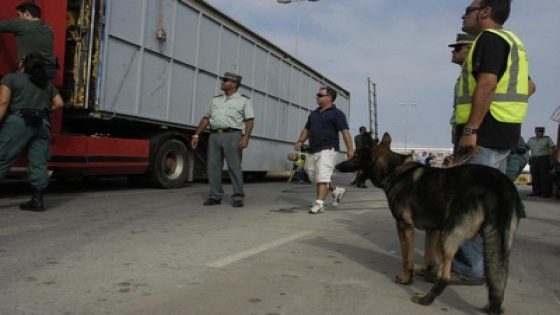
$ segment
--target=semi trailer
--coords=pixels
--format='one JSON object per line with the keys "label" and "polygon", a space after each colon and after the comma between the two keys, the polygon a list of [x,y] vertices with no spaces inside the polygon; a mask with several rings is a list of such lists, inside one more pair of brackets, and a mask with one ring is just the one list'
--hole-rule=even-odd
{"label": "semi trailer", "polygon": [[[189,146],[190,138],[213,96],[220,94],[220,77],[225,71],[237,73],[243,77],[240,92],[251,98],[256,115],[253,133],[249,147],[243,152],[243,170],[248,174],[261,176],[268,172],[289,170],[292,166],[286,158],[306,121],[309,112],[316,108],[315,93],[320,86],[327,85],[338,90],[337,107],[350,116],[350,93],[339,85],[261,36],[204,1],[196,0],[36,0],[43,13],[42,19],[53,29],[58,72],[54,80],[65,102],[64,108],[51,113],[52,135],[52,156],[48,166],[55,178],[75,178],[105,175],[127,175],[132,181],[167,188],[179,187],[195,178],[205,176],[207,135],[201,136],[201,143],[195,151]],[[11,34],[0,34],[0,76],[17,69],[15,37]],[[1,20],[15,17],[15,8],[22,0],[4,0],[0,14]]]}

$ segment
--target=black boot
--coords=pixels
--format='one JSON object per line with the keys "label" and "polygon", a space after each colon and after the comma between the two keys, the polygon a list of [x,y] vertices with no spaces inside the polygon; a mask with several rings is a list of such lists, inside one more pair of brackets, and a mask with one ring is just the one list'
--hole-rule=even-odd
{"label": "black boot", "polygon": [[38,190],[33,189],[32,193],[31,198],[30,200],[24,203],[20,204],[20,210],[24,210],[38,212],[44,212],[45,210],[44,203],[43,199],[44,191]]}

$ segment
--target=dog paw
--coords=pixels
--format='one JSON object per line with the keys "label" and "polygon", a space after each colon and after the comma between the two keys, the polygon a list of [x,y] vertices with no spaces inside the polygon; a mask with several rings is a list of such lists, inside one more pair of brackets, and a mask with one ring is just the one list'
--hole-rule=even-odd
{"label": "dog paw", "polygon": [[419,304],[424,305],[428,305],[432,303],[434,301],[435,297],[434,295],[429,292],[425,294],[420,293],[416,293],[411,299],[413,302]]}
{"label": "dog paw", "polygon": [[405,285],[409,285],[413,283],[413,278],[409,276],[408,276],[399,275],[395,277],[395,282],[398,284]]}

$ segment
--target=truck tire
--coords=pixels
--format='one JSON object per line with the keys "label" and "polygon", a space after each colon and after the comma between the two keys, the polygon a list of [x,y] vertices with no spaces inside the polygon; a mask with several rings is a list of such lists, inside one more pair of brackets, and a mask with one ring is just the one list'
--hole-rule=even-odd
{"label": "truck tire", "polygon": [[162,188],[178,188],[184,186],[186,180],[189,172],[189,153],[184,143],[176,139],[171,139],[166,141],[158,147],[153,159],[149,174],[151,182],[155,186]]}

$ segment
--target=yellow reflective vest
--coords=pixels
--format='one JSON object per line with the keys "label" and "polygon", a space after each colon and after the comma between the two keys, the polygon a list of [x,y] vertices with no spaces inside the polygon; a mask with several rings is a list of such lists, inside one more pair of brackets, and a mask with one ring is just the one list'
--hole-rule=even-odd
{"label": "yellow reflective vest", "polygon": [[[523,44],[519,38],[511,31],[502,29],[489,29],[485,32],[491,32],[503,38],[509,45],[510,49],[505,72],[498,82],[495,95],[490,106],[489,112],[497,121],[507,123],[522,123],[526,115],[528,107],[528,79],[529,75],[528,64],[528,58]],[[472,73],[473,69],[473,54],[480,35],[479,35],[475,41],[463,65],[455,93],[455,124],[465,124],[470,116],[474,91],[476,86],[476,80]]]}
{"label": "yellow reflective vest", "polygon": [[306,155],[307,154],[301,153],[297,153],[296,156],[296,160],[294,161],[294,165],[298,167],[301,167],[305,165]]}

